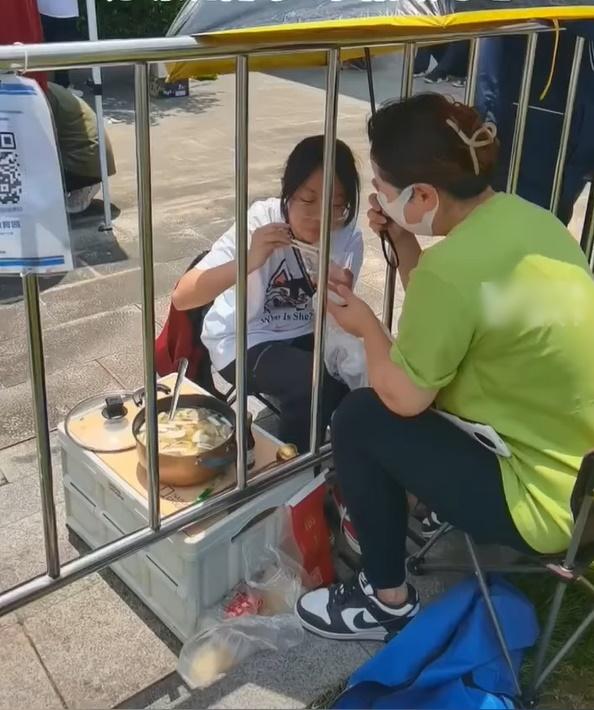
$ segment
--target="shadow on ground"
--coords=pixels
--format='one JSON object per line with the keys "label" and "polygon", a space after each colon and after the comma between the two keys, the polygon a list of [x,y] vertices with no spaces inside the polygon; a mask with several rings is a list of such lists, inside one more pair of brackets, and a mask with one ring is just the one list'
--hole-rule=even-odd
{"label": "shadow on ground", "polygon": [[[135,121],[134,98],[134,68],[126,66],[105,68],[102,73],[104,89],[103,104],[108,131],[110,124],[121,123],[132,125]],[[151,98],[151,126],[157,126],[165,119],[178,114],[197,114],[205,112],[219,104],[219,99],[215,91],[208,90],[209,82],[203,82],[208,85],[203,87],[199,95],[192,93],[188,97],[161,99]],[[84,71],[73,72],[75,85],[85,92],[85,98],[93,107],[93,99],[86,85],[88,74]]]}
{"label": "shadow on ground", "polygon": [[[75,268],[86,267],[92,267],[120,262],[128,260],[129,256],[120,246],[112,230],[103,230],[104,220],[103,200],[94,200],[89,208],[84,214],[70,216],[71,231],[70,236]],[[19,275],[13,276],[0,276],[0,304],[6,305],[20,301],[23,297],[22,280]],[[50,276],[40,276],[38,281],[40,293],[57,286],[67,278],[67,274],[59,274]],[[120,214],[119,208],[112,204],[112,219],[115,220]]]}

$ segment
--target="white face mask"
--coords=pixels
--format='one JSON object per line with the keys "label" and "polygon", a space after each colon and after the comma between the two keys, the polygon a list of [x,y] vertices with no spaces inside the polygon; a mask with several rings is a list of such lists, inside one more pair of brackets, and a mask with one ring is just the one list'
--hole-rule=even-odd
{"label": "white face mask", "polygon": [[383,211],[397,224],[404,229],[417,235],[426,236],[433,236],[433,221],[439,207],[439,197],[434,208],[424,214],[419,223],[410,223],[406,220],[404,209],[413,194],[414,186],[412,185],[402,190],[400,194],[392,201],[389,201],[384,193],[378,191],[378,201]]}

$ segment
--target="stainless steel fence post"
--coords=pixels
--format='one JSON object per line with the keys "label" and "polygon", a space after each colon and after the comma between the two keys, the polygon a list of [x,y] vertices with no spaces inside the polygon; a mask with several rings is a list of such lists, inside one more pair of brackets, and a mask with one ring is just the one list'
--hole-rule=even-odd
{"label": "stainless steel fence post", "polygon": [[47,400],[41,319],[39,301],[38,277],[32,274],[23,276],[24,307],[26,312],[30,375],[31,379],[39,475],[42,509],[42,517],[47,573],[52,578],[58,578],[60,574],[60,566],[53,484],[51,452],[47,406]]}
{"label": "stainless steel fence post", "polygon": [[324,341],[326,321],[327,282],[330,257],[330,243],[332,224],[332,215],[336,145],[338,95],[340,58],[338,49],[330,49],[327,54],[327,74],[324,137],[323,189],[317,293],[317,308],[315,316],[315,340],[312,384],[310,449],[314,454],[319,451],[323,433],[320,427],[324,370]]}
{"label": "stainless steel fence post", "polygon": [[591,181],[589,187],[589,193],[583,227],[580,241],[581,247],[585,254],[591,269],[592,269],[592,258],[594,243],[594,182]]}
{"label": "stainless steel fence post", "polygon": [[[384,285],[384,296],[382,314],[382,320],[387,329],[391,331],[393,324],[393,316],[396,285],[397,269],[388,264],[386,267]],[[413,94],[414,84],[414,63],[416,51],[416,46],[413,42],[405,45],[403,59],[403,66],[401,80],[401,88],[400,95],[401,99],[409,98]]]}
{"label": "stainless steel fence post", "polygon": [[579,79],[582,60],[585,44],[585,39],[579,36],[576,41],[571,71],[569,76],[568,91],[566,103],[565,114],[563,122],[559,148],[552,187],[550,209],[553,213],[557,212],[559,205],[564,174],[565,164],[574,108],[575,100]]}
{"label": "stainless steel fence post", "polygon": [[474,106],[476,95],[477,79],[479,62],[480,42],[480,38],[473,38],[470,42],[470,47],[468,67],[467,80],[465,92],[465,103],[470,106]]}
{"label": "stainless steel fence post", "polygon": [[154,531],[160,527],[160,507],[158,455],[156,371],[155,364],[155,329],[152,208],[150,130],[149,68],[147,63],[135,64],[135,102],[137,183],[139,226],[139,246],[141,259],[143,343],[145,373],[145,395],[147,442],[147,467],[149,518],[149,524]]}
{"label": "stainless steel fence post", "polygon": [[516,118],[515,128],[510,156],[510,160],[507,187],[507,192],[516,192],[518,182],[523,146],[526,121],[529,104],[530,94],[537,41],[537,35],[533,33],[528,36],[526,52]]}
{"label": "stainless steel fence post", "polygon": [[237,423],[236,427],[237,449],[237,486],[244,489],[247,483],[247,354],[247,288],[248,226],[247,218],[248,206],[248,143],[249,121],[249,59],[247,55],[239,55],[236,60],[236,105],[235,128],[235,150],[236,262],[237,272],[236,287],[236,362]]}
{"label": "stainless steel fence post", "polygon": [[[112,230],[111,204],[109,186],[109,180],[107,156],[107,148],[103,107],[103,89],[101,69],[95,66],[92,70],[92,78],[98,134],[100,164],[104,213],[104,221],[103,230]],[[98,41],[98,33],[95,0],[86,0],[87,19],[88,25],[89,40]]]}

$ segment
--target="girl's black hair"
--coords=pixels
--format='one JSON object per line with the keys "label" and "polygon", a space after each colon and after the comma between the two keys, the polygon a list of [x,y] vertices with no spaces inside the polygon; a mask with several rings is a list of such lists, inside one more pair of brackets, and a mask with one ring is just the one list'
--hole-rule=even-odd
{"label": "girl's black hair", "polygon": [[429,183],[459,199],[468,199],[481,194],[491,183],[496,169],[499,147],[499,142],[495,139],[487,145],[476,149],[478,164],[478,174],[476,174],[469,148],[448,122],[452,122],[469,137],[483,126],[483,120],[475,109],[450,100],[440,94],[428,93],[399,101],[391,101],[382,107],[368,121],[368,133],[371,145],[371,155],[386,181],[400,189],[415,183]]}
{"label": "girl's black hair", "polygon": [[[296,145],[287,160],[282,178],[281,205],[281,211],[284,219],[288,221],[288,203],[295,193],[314,172],[323,166],[324,136],[317,135],[306,138]],[[360,180],[354,156],[350,148],[342,140],[336,140],[336,151],[335,174],[345,192],[348,212],[346,220],[347,224],[352,222],[357,218],[360,198]]]}

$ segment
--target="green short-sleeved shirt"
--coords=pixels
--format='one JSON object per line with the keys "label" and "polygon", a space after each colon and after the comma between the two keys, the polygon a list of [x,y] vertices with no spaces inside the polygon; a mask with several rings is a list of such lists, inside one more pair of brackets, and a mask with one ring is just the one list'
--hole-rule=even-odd
{"label": "green short-sleeved shirt", "polygon": [[439,390],[435,406],[469,420],[491,425],[508,444],[513,457],[499,459],[507,502],[518,530],[532,548],[542,553],[558,552],[567,546],[571,525],[569,499],[582,456],[594,446],[594,283],[582,251],[564,226],[548,212],[515,196],[499,193],[481,205],[445,239],[425,251],[411,275],[391,357],[421,387]]}

